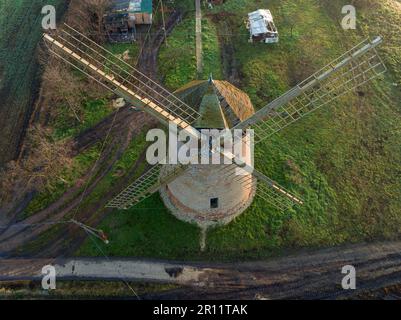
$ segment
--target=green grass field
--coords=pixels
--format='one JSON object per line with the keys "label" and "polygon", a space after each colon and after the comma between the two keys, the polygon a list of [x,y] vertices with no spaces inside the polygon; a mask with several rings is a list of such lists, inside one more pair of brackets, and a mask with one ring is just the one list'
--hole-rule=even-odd
{"label": "green grass field", "polygon": [[49,292],[42,291],[41,282],[21,281],[16,283],[2,282],[0,285],[0,294],[3,299],[15,299],[19,300],[24,299],[71,299],[75,300],[80,299],[92,299],[96,298],[101,299],[112,297],[118,299],[132,295],[131,287],[138,295],[167,291],[178,288],[178,286],[170,284],[142,283],[133,282],[129,283],[129,287],[124,283],[120,281],[57,281],[57,290],[47,291]]}
{"label": "green grass field", "polygon": [[[201,75],[197,75],[195,49],[195,21],[192,16],[187,15],[183,22],[175,28],[168,40],[168,46],[163,46],[159,56],[159,68],[164,78],[164,83],[169,89],[174,90],[184,85],[193,80],[200,79],[207,79],[212,74],[214,79],[222,79],[222,73],[220,59],[220,50],[218,42],[216,27],[209,19],[205,18],[202,20],[203,54],[204,69]],[[170,59],[174,60],[174,63],[171,63]]]}
{"label": "green grass field", "polygon": [[36,49],[42,33],[41,26],[41,8],[46,4],[55,5],[60,14],[64,10],[63,5],[64,1],[58,0],[43,1],[41,0],[32,1],[28,0],[2,0],[0,3],[0,125],[2,129],[2,134],[8,138],[0,140],[0,163],[10,160],[17,155],[16,152],[26,124],[33,108],[33,100],[34,92],[38,90],[39,80],[39,69],[36,57]]}
{"label": "green grass field", "polygon": [[[256,151],[257,168],[289,189],[303,195],[305,206],[281,213],[259,199],[242,215],[227,226],[211,230],[208,234],[206,251],[200,254],[198,242],[198,231],[194,226],[177,221],[164,208],[158,194],[126,212],[116,211],[100,225],[110,234],[111,244],[107,246],[100,244],[108,255],[185,259],[234,259],[268,257],[288,249],[336,245],[343,243],[397,238],[401,230],[400,127],[401,44],[400,39],[401,14],[390,7],[394,1],[376,1],[376,11],[369,7],[374,1],[358,1],[358,30],[344,32],[340,27],[342,1],[309,0],[285,1],[272,0],[267,4],[273,13],[281,35],[280,43],[276,45],[250,44],[244,22],[247,12],[267,5],[264,1],[229,0],[222,6],[218,6],[210,13],[229,12],[232,24],[235,58],[239,61],[243,89],[249,94],[256,108],[260,108],[360,41],[367,35],[383,35],[385,43],[380,51],[390,70],[384,80],[378,81],[364,89],[365,96],[361,97],[352,94],[341,99],[331,106],[308,117],[259,146]],[[196,77],[194,54],[194,22],[188,16],[171,36],[168,48],[163,49],[159,57],[160,69],[169,88],[175,89]],[[216,66],[221,65],[215,26],[209,25],[205,36],[212,39],[204,70],[216,70]],[[88,241],[80,251],[79,255],[99,255],[97,249]],[[221,71],[217,67],[216,77],[221,77]],[[172,65],[171,60],[172,55],[176,57]]]}

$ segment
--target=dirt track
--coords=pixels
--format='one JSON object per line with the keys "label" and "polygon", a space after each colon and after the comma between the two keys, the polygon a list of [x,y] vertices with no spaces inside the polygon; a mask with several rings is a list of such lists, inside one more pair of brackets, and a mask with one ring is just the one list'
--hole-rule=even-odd
{"label": "dirt track", "polygon": [[[142,45],[143,46],[143,50],[138,60],[137,67],[148,76],[152,79],[158,81],[159,77],[157,65],[157,58],[160,48],[164,42],[164,32],[161,25],[155,33],[152,37],[145,39]],[[182,19],[183,13],[179,10],[175,10],[170,16],[166,24],[166,35],[168,36]]]}
{"label": "dirt track", "polygon": [[[365,292],[401,283],[401,241],[375,244],[363,244],[312,251],[303,251],[298,254],[267,261],[225,264],[213,263],[185,263],[166,261],[152,261],[129,259],[78,259],[4,260],[0,265],[0,280],[37,279],[43,266],[51,263],[55,264],[61,279],[91,279],[112,280],[119,279],[141,281],[153,281],[183,285],[180,289],[142,296],[143,299],[299,299],[322,299],[345,298],[357,295],[363,295]],[[344,265],[352,265],[356,268],[357,290],[342,290],[341,281],[344,276],[340,271]]]}
{"label": "dirt track", "polygon": [[[214,266],[199,278],[203,285],[192,288],[184,288],[160,294],[154,294],[144,297],[150,299],[184,299],[188,298],[195,299],[331,299],[346,298],[364,294],[369,291],[392,286],[401,282],[401,242],[391,242],[393,243],[365,244],[301,253],[296,255],[265,262],[251,262],[239,264]],[[343,290],[341,286],[343,275],[340,270],[346,265],[352,265],[356,268],[357,282],[357,290]]]}
{"label": "dirt track", "polygon": [[[17,253],[15,250],[25,244],[36,239],[41,234],[55,226],[51,224],[42,224],[51,221],[60,221],[68,219],[74,214],[77,220],[87,224],[96,225],[109,211],[100,209],[113,197],[129,182],[139,163],[142,159],[138,159],[138,163],[133,165],[129,172],[121,179],[119,184],[99,201],[88,206],[81,205],[83,187],[87,186],[85,196],[89,196],[95,189],[97,185],[110,171],[116,161],[120,158],[134,136],[142,131],[144,127],[157,125],[154,120],[142,112],[133,111],[128,107],[120,110],[116,116],[110,139],[99,160],[95,167],[90,171],[58,200],[45,209],[28,218],[18,222],[11,221],[9,227],[0,231],[0,255],[10,255],[31,254],[35,256],[42,256],[44,251],[48,255],[68,254],[72,252],[84,238],[84,234],[74,225],[65,225],[62,232],[57,235],[45,248],[39,248],[30,252]],[[115,114],[113,114],[96,126],[88,130],[75,139],[73,151],[79,152],[104,139],[113,121]],[[66,239],[75,239],[72,243],[66,243]],[[26,227],[33,224],[36,226]]]}
{"label": "dirt track", "polygon": [[236,22],[235,21],[231,21],[232,17],[229,13],[220,13],[218,14],[209,14],[207,15],[213,22],[217,27],[217,30],[220,47],[221,55],[221,59],[223,67],[223,74],[225,79],[235,86],[240,87],[241,85],[241,78],[239,70],[239,63],[235,57],[235,49],[233,41],[233,37],[228,35],[236,32],[232,29]]}

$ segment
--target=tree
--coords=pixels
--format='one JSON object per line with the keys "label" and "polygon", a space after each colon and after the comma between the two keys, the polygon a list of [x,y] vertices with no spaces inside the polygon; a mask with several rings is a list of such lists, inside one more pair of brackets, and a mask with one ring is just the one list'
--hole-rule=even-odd
{"label": "tree", "polygon": [[66,141],[52,141],[50,129],[46,129],[40,126],[34,126],[28,130],[27,138],[24,150],[24,156],[18,160],[9,162],[5,168],[0,173],[0,201],[5,202],[12,201],[18,198],[18,194],[24,194],[32,190],[41,191],[47,190],[52,191],[52,183],[55,180],[63,180],[63,169],[72,165],[72,159],[70,156],[70,147]]}
{"label": "tree", "polygon": [[90,36],[94,40],[99,42],[103,42],[105,38],[104,33],[103,20],[106,13],[111,4],[111,0],[72,0],[70,7],[70,12],[67,19],[67,23],[74,26],[76,28],[82,33]]}
{"label": "tree", "polygon": [[43,93],[44,96],[51,105],[57,105],[64,104],[68,106],[77,121],[81,123],[81,118],[80,113],[83,96],[83,92],[82,83],[77,80],[66,66],[53,59],[52,63],[48,64],[43,75],[43,82],[42,87],[44,88]]}

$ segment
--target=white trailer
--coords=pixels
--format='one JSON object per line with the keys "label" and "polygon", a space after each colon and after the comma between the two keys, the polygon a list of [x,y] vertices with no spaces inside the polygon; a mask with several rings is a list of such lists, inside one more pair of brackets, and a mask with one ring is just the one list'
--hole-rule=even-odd
{"label": "white trailer", "polygon": [[250,32],[250,42],[257,41],[267,43],[277,43],[279,40],[279,36],[278,31],[274,23],[272,14],[271,14],[270,10],[266,9],[259,9],[259,10],[252,12],[248,14],[248,22],[247,26]]}

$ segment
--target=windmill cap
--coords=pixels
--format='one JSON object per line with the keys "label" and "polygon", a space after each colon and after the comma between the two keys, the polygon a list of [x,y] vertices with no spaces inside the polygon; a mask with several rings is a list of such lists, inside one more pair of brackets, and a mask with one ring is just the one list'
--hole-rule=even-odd
{"label": "windmill cap", "polygon": [[199,80],[193,81],[174,92],[178,98],[185,102],[201,115],[193,124],[195,128],[202,129],[222,129],[234,127],[237,123],[246,119],[255,113],[251,100],[247,94],[233,85],[226,81],[218,80],[213,80],[211,73],[208,80]]}

